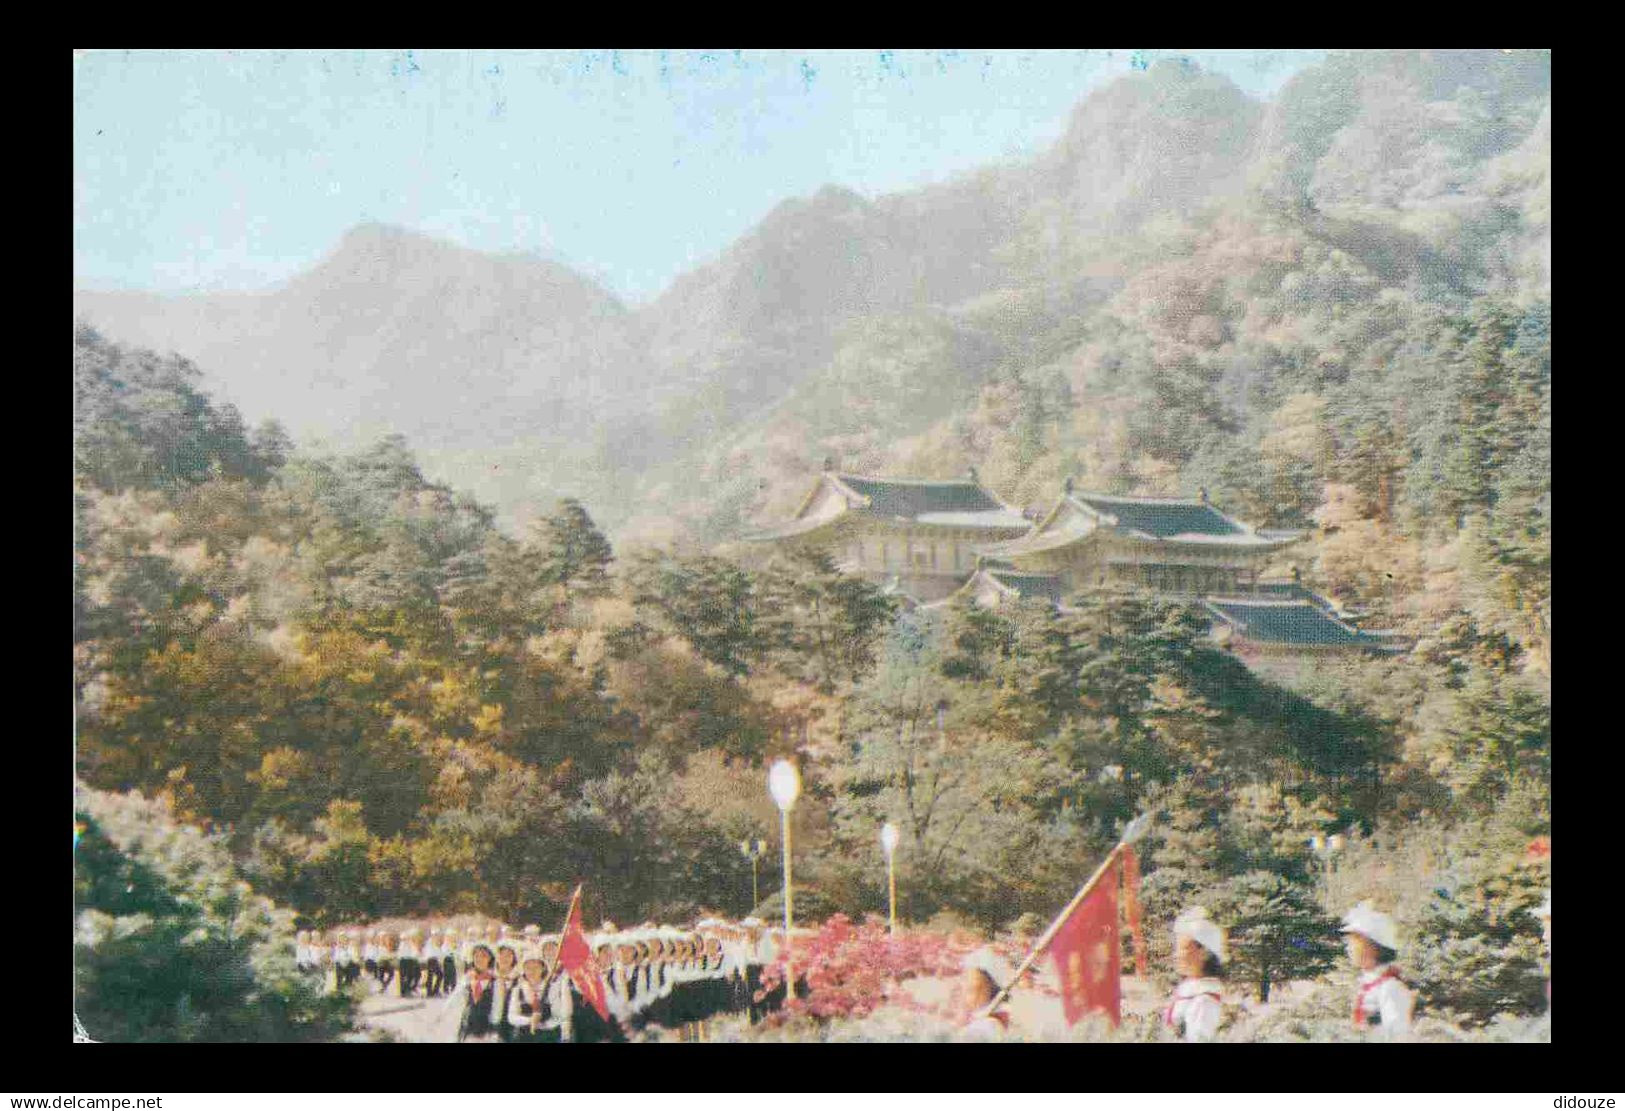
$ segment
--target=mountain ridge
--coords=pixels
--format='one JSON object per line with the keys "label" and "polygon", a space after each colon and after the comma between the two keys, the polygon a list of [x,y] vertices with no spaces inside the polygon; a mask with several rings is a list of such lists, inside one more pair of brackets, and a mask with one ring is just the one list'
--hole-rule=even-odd
{"label": "mountain ridge", "polygon": [[[451,480],[521,520],[563,493],[583,495],[611,529],[715,542],[773,506],[790,473],[833,450],[877,468],[928,464],[992,388],[1048,392],[1044,419],[1052,424],[1092,395],[1107,408],[1098,372],[1071,368],[1110,337],[1140,377],[1179,377],[1181,362],[1239,358],[1281,329],[1248,318],[1248,303],[1305,267],[1348,271],[1300,280],[1303,313],[1339,296],[1363,304],[1386,288],[1446,305],[1491,288],[1549,289],[1549,62],[1479,53],[1338,54],[1296,76],[1271,100],[1256,101],[1223,77],[1169,60],[1096,89],[1077,104],[1059,141],[1037,157],[870,199],[834,184],[782,202],[718,256],[679,276],[653,300],[633,307],[565,264],[518,254],[491,255],[388,224],[358,224],[315,266],[264,293],[184,297],[76,292],[76,309],[116,340],[181,351],[250,416],[279,415],[296,434],[327,433],[348,442],[398,430]],[[1227,265],[1257,289],[1224,279]],[[1221,248],[1249,261],[1226,265]],[[969,444],[948,452],[957,468]]]}

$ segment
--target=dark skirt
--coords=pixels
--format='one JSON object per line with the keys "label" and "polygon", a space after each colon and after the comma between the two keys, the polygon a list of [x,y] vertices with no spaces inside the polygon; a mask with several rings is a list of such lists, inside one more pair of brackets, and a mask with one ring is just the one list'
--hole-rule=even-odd
{"label": "dark skirt", "polygon": [[613,1016],[606,1020],[572,988],[572,1042],[579,1043],[627,1042],[627,1036]]}
{"label": "dark skirt", "polygon": [[466,1006],[459,1028],[459,1042],[466,1037],[478,1037],[488,1035],[497,1028],[492,1020],[493,1002],[493,993],[489,992],[477,1003],[470,1000]]}

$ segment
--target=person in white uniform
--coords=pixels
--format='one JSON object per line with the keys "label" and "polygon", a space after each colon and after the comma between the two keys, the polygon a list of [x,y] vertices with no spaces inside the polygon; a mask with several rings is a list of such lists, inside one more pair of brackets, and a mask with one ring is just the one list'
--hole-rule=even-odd
{"label": "person in white uniform", "polygon": [[1397,926],[1391,917],[1375,909],[1367,900],[1347,912],[1342,927],[1349,957],[1360,972],[1353,1009],[1353,1022],[1358,1029],[1375,1029],[1386,1039],[1404,1036],[1410,1032],[1415,995],[1403,981],[1394,965],[1399,949]]}
{"label": "person in white uniform", "polygon": [[440,928],[432,928],[429,933],[422,951],[422,967],[424,979],[425,997],[430,998],[437,998],[440,994],[443,981],[443,959],[446,951],[444,935]]}
{"label": "person in white uniform", "polygon": [[422,931],[415,926],[405,931],[401,936],[397,954],[399,973],[399,996],[406,997],[415,994],[421,977],[421,963],[423,958]]}
{"label": "person in white uniform", "polygon": [[334,957],[337,977],[336,986],[342,988],[348,988],[358,980],[362,972],[362,962],[364,949],[358,930],[341,930],[339,936],[339,940]]}
{"label": "person in white uniform", "polygon": [[965,1017],[960,1029],[961,1038],[968,1041],[996,1041],[1002,1039],[1009,1029],[1010,1016],[1004,1008],[987,1010],[1012,972],[992,950],[984,947],[966,960],[961,986]]}
{"label": "person in white uniform", "polygon": [[1204,907],[1193,906],[1180,913],[1174,924],[1174,961],[1181,978],[1163,1015],[1164,1023],[1188,1042],[1209,1041],[1216,1035],[1223,1017],[1223,986],[1220,978],[1227,955],[1227,936],[1222,927],[1212,921]]}
{"label": "person in white uniform", "polygon": [[545,1001],[548,994],[547,968],[536,949],[530,949],[525,952],[521,965],[521,977],[508,997],[506,1022],[511,1031],[511,1041],[520,1044],[559,1041],[558,1022],[551,1014]]}

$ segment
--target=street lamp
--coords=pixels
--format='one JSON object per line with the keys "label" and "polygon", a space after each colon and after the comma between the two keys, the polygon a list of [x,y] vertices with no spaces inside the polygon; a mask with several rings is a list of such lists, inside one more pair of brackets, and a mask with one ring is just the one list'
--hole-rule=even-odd
{"label": "street lamp", "polygon": [[1339,833],[1327,837],[1317,834],[1309,839],[1309,846],[1322,865],[1322,880],[1328,899],[1330,894],[1333,857],[1346,846],[1346,838]]}
{"label": "street lamp", "polygon": [[751,863],[752,887],[752,901],[751,906],[752,912],[759,903],[758,884],[758,862],[765,853],[766,845],[765,839],[759,839],[741,841],[738,846],[741,853]]}
{"label": "street lamp", "polygon": [[892,822],[886,822],[881,829],[880,838],[887,862],[889,898],[889,934],[896,935],[896,890],[894,856],[900,837],[898,828]]}
{"label": "street lamp", "polygon": [[791,958],[792,938],[792,884],[790,812],[799,796],[801,786],[798,772],[793,764],[786,760],[779,760],[770,768],[769,781],[770,792],[781,812],[784,880],[783,884],[784,906],[786,977],[787,1000],[795,997],[794,976]]}

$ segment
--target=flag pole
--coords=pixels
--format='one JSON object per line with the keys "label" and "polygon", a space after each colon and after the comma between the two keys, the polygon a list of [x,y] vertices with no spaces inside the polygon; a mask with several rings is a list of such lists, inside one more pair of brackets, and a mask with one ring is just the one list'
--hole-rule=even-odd
{"label": "flag pole", "polygon": [[1013,988],[1042,954],[1069,916],[1090,893],[1114,863],[1118,860],[1123,849],[1141,838],[1149,826],[1149,815],[1140,815],[1128,824],[1119,840],[1092,875],[1046,929],[1010,978],[994,997],[979,1013],[984,1015],[990,1013],[1007,998]]}
{"label": "flag pole", "polygon": [[[564,934],[568,929],[569,923],[578,905],[583,885],[578,884],[572,897],[560,935],[561,949]],[[555,979],[561,963],[557,954],[556,954],[547,978],[542,987],[541,993],[544,999],[548,990]]]}

